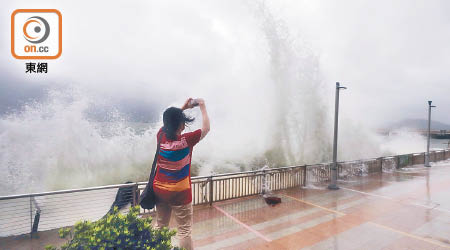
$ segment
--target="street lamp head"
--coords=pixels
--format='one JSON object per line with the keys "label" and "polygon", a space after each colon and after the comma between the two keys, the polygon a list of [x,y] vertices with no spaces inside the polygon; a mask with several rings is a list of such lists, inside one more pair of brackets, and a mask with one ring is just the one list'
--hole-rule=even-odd
{"label": "street lamp head", "polygon": [[431,106],[432,101],[428,101],[429,106]]}
{"label": "street lamp head", "polygon": [[336,88],[339,89],[348,89],[346,87],[340,86],[340,83],[338,82],[336,82]]}

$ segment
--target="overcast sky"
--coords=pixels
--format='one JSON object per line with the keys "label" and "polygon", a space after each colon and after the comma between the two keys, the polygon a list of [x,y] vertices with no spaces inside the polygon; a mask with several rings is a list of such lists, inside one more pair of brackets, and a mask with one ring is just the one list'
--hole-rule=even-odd
{"label": "overcast sky", "polygon": [[[241,88],[240,97],[253,99],[252,88],[258,85],[245,83],[264,78],[267,74],[257,66],[264,56],[258,57],[261,37],[261,24],[255,16],[255,4],[251,1],[90,1],[6,0],[0,11],[0,65],[0,111],[25,103],[29,98],[42,99],[47,89],[66,89],[75,87],[98,98],[106,99],[112,105],[121,106],[124,112],[146,113],[175,102],[179,103],[185,96],[200,96],[209,97],[208,103],[220,102],[214,105],[222,105],[233,98],[234,89]],[[364,124],[375,127],[407,118],[427,118],[427,100],[433,100],[438,107],[433,114],[434,119],[450,124],[450,6],[450,1],[411,1],[356,1],[265,1],[274,18],[286,25],[290,37],[303,46],[309,47],[319,59],[319,67],[328,95],[321,96],[332,106],[334,85],[337,80],[349,88],[341,96],[341,109],[344,115]],[[10,18],[12,11],[20,8],[54,8],[61,11],[63,18],[63,52],[60,59],[49,61],[49,73],[42,75],[25,75],[25,61],[14,59],[10,52]],[[272,91],[268,88],[261,91]]]}

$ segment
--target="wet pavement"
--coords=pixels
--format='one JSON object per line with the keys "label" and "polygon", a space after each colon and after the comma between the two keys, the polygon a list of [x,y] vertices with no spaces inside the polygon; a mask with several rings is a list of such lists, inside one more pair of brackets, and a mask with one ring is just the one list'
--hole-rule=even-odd
{"label": "wet pavement", "polygon": [[[213,206],[205,205],[194,207],[194,218],[193,237],[195,249],[278,249],[410,249],[450,249],[450,161],[433,164],[431,169],[419,165],[387,172],[347,178],[338,182],[340,189],[331,191],[326,188],[326,184],[308,183],[307,187],[284,190],[275,194],[282,198],[282,203],[272,207],[266,204],[260,195],[214,203]],[[30,239],[28,235],[6,238],[0,241],[0,249],[42,249],[49,243],[60,245],[65,241],[57,238],[57,230],[39,232],[39,238]],[[177,226],[171,220],[171,227]]]}
{"label": "wet pavement", "polygon": [[282,198],[282,203],[272,207],[267,205],[260,195],[216,203],[212,206],[197,206],[194,210],[194,222],[193,237],[196,249],[339,249],[450,249],[450,162],[428,168],[417,166],[388,173],[378,173],[349,179],[338,183],[341,189],[334,191],[326,189],[326,185],[310,185],[306,188],[297,188],[278,192],[277,195]]}

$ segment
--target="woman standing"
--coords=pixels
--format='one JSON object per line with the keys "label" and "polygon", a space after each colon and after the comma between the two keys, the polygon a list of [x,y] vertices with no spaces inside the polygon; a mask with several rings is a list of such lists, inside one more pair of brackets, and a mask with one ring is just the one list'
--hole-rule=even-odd
{"label": "woman standing", "polygon": [[[192,206],[191,179],[190,172],[192,153],[193,147],[206,136],[210,129],[209,118],[206,109],[205,103],[203,99],[195,99],[189,98],[181,108],[170,107],[163,113],[163,120],[164,126],[160,130],[157,135],[160,147],[156,165],[157,166],[155,178],[153,184],[154,191],[157,199],[156,207],[157,219],[157,228],[168,227],[171,215],[173,210],[178,226],[178,237],[180,242],[180,246],[188,249],[193,249],[193,245],[191,236],[192,224]],[[186,116],[182,111],[199,105],[202,115],[202,128],[188,133],[182,133],[185,128],[185,124],[195,120]]]}

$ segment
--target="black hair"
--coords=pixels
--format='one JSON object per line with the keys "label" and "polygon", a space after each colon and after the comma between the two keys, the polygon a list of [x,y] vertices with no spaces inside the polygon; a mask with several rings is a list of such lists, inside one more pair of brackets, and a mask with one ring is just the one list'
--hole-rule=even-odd
{"label": "black hair", "polygon": [[190,123],[194,121],[194,118],[193,118],[186,116],[180,108],[173,107],[169,107],[171,108],[166,109],[163,114],[163,125],[164,123],[163,130],[166,134],[166,138],[170,140],[174,140],[178,139],[175,137],[177,137],[176,133],[181,124],[185,124]]}

